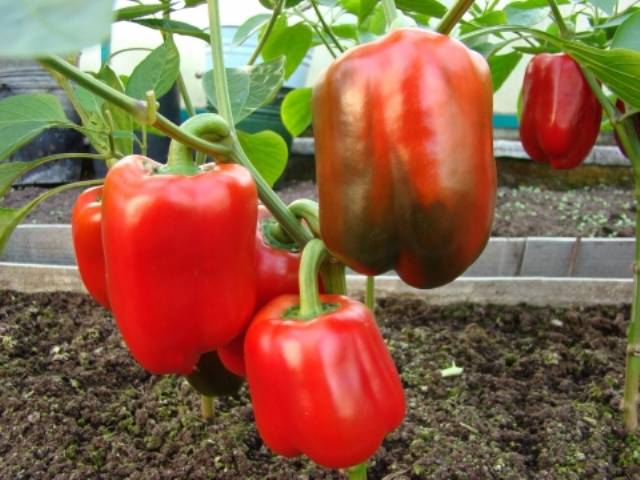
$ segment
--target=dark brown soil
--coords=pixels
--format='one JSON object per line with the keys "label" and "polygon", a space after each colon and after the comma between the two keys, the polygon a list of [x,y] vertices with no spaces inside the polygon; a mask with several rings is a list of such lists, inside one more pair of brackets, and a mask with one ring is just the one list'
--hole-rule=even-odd
{"label": "dark brown soil", "polygon": [[[408,413],[402,428],[390,434],[370,464],[370,479],[640,479],[640,436],[626,436],[621,432],[619,411],[628,306],[570,309],[458,305],[444,308],[431,307],[417,300],[381,300],[377,315],[406,387]],[[199,418],[198,398],[181,377],[150,377],[129,358],[109,315],[84,295],[60,294],[29,295],[0,291],[0,479],[37,479],[244,479],[343,478],[339,472],[324,470],[302,459],[286,460],[271,455],[261,441],[252,422],[252,412],[245,387],[238,398],[219,399],[216,419],[209,424]],[[439,371],[454,361],[465,370],[461,376],[442,378]]]}

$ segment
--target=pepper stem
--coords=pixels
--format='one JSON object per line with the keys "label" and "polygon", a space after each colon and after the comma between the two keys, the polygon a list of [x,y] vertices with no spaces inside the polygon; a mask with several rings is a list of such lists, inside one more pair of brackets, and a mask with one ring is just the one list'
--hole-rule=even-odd
{"label": "pepper stem", "polygon": [[328,256],[328,251],[322,241],[318,239],[313,239],[306,244],[302,254],[299,275],[300,303],[300,318],[305,319],[316,317],[322,313],[322,305],[318,290],[318,274],[322,264]]}
{"label": "pepper stem", "polygon": [[365,303],[368,308],[372,311],[374,311],[375,303],[375,276],[367,276],[366,281],[366,288]]}
{"label": "pepper stem", "polygon": [[366,462],[352,467],[347,470],[348,474],[349,480],[367,480],[367,466]]}
{"label": "pepper stem", "polygon": [[215,397],[211,396],[201,395],[201,410],[202,418],[206,420],[213,419],[215,414]]}
{"label": "pepper stem", "polygon": [[[199,138],[207,138],[217,142],[221,141],[230,136],[229,126],[221,116],[211,113],[204,113],[192,117],[182,123],[181,128],[190,134]],[[194,161],[190,148],[174,139],[170,144],[167,163],[168,171],[172,173],[191,174],[197,173],[198,169]]]}
{"label": "pepper stem", "polygon": [[458,0],[449,10],[436,29],[437,32],[446,35],[448,35],[470,7],[472,6],[475,0]]}

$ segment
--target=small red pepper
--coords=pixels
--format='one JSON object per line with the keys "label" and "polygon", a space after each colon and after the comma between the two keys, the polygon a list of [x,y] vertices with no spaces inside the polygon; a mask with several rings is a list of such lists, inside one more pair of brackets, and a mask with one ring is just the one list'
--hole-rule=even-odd
{"label": "small red pepper", "polygon": [[109,172],[105,180],[103,199],[103,234],[109,295],[113,313],[125,341],[136,360],[151,373],[169,373],[190,374],[201,355],[227,343],[241,332],[251,318],[255,302],[255,257],[254,248],[257,213],[257,191],[250,174],[244,167],[231,164],[183,167],[195,170],[189,174],[175,174],[162,165],[142,156],[134,155],[120,160]]}
{"label": "small red pepper", "polygon": [[[635,130],[636,134],[640,139],[640,113],[632,114],[632,120]],[[628,158],[628,155],[621,143],[618,133],[614,131],[614,136],[616,143],[623,154]],[[620,99],[617,99],[616,103],[616,107],[618,111],[624,114],[626,110],[624,102]]]}
{"label": "small red pepper", "polygon": [[[255,244],[256,258],[256,312],[269,301],[282,294],[298,294],[299,290],[298,283],[298,275],[301,253],[295,244],[287,245],[282,244],[272,239],[267,230],[275,221],[271,218],[269,212],[264,206],[260,206],[259,210]],[[246,331],[228,344],[219,348],[218,353],[221,360],[227,369],[240,376],[245,376],[244,353],[243,345]]]}
{"label": "small red pepper", "polygon": [[266,445],[276,453],[289,457],[304,454],[320,465],[331,468],[343,468],[362,463],[377,450],[386,434],[399,426],[405,414],[405,402],[400,378],[370,310],[363,304],[340,295],[321,295],[320,300],[328,311],[310,320],[288,319],[288,314],[301,303],[297,295],[283,295],[271,301],[259,312],[249,328],[245,343],[247,379],[259,432]]}
{"label": "small red pepper", "polygon": [[105,308],[110,309],[108,292],[106,283],[104,255],[101,232],[102,208],[101,201],[103,186],[96,186],[83,191],[77,198],[72,211],[72,218],[71,222],[73,243],[80,276],[85,286],[92,297]]}
{"label": "small red pepper", "polygon": [[527,68],[523,84],[522,109],[520,135],[523,147],[533,160],[549,163],[554,169],[571,169],[579,165],[587,156],[596,142],[602,117],[602,108],[585,79],[577,63],[566,54],[538,54],[532,59]]}

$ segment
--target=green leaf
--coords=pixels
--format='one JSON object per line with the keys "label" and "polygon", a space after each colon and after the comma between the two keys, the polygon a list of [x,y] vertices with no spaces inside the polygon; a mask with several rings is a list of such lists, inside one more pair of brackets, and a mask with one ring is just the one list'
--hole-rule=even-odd
{"label": "green leaf", "polygon": [[113,8],[113,0],[28,0],[14,1],[4,0],[0,19],[0,31],[3,39],[0,43],[0,57],[34,57],[49,54],[60,54],[73,52],[99,43],[109,37]]}
{"label": "green leaf", "polygon": [[[622,48],[632,50],[640,51],[640,12],[636,12],[622,23],[617,30],[612,39],[611,48]],[[637,83],[640,79],[636,79]]]}
{"label": "green leaf", "polygon": [[[262,6],[269,9],[274,9],[276,4],[276,0],[259,0]],[[295,6],[302,2],[304,0],[286,0],[285,4],[285,8],[290,8]]]}
{"label": "green leaf", "polygon": [[127,21],[165,11],[170,5],[159,3],[157,4],[143,4],[120,8],[115,13],[115,21]]}
{"label": "green leaf", "polygon": [[236,47],[242,44],[248,38],[257,31],[270,19],[271,15],[267,14],[258,14],[249,18],[239,26],[234,34],[232,41],[232,47]]}
{"label": "green leaf", "polygon": [[346,11],[353,14],[358,17],[358,22],[361,22],[371,14],[376,5],[377,1],[375,0],[339,0],[339,2]]}
{"label": "green leaf", "polygon": [[612,15],[614,12],[617,4],[617,0],[587,0],[590,4],[603,11],[608,15]]}
{"label": "green leaf", "polygon": [[515,52],[511,52],[503,55],[493,55],[487,60],[490,68],[494,92],[498,91],[518,64],[522,58],[522,54]]}
{"label": "green leaf", "polygon": [[350,39],[358,42],[358,31],[356,26],[352,24],[338,24],[340,25],[335,25],[331,27],[332,32],[338,37],[346,39]]}
{"label": "green leaf", "polygon": [[469,33],[483,27],[489,26],[506,24],[508,20],[504,11],[500,10],[496,10],[477,17],[469,21],[461,21],[460,32],[463,34]]}
{"label": "green leaf", "polygon": [[359,26],[359,33],[360,31],[359,40],[363,43],[370,40],[366,35],[366,32],[377,36],[385,34],[386,29],[386,19],[382,5],[380,3],[374,10]]}
{"label": "green leaf", "polygon": [[618,48],[609,50],[603,50],[572,41],[562,40],[562,48],[577,61],[593,73],[618,97],[635,108],[640,110],[640,52],[632,50]]}
{"label": "green leaf", "polygon": [[102,180],[91,180],[72,183],[60,186],[49,190],[40,195],[21,208],[8,208],[0,207],[0,254],[1,256],[9,238],[17,226],[31,211],[34,208],[48,198],[58,193],[78,187],[97,185],[101,184]]}
{"label": "green leaf", "polygon": [[529,2],[513,2],[507,6],[504,10],[508,20],[508,23],[514,25],[532,26],[541,22],[547,18],[549,13],[549,8],[547,7],[533,8],[523,5]]}
{"label": "green leaf", "polygon": [[624,22],[631,16],[640,10],[640,9],[636,8],[631,8],[615,16],[609,18],[604,21],[593,26],[592,28],[597,29],[606,29],[616,27]]}
{"label": "green leaf", "polygon": [[62,127],[72,125],[65,114],[58,98],[50,94],[37,93],[33,94],[16,95],[0,100],[0,160],[4,160],[22,146],[28,143],[45,130],[52,127]]}
{"label": "green leaf", "polygon": [[272,187],[278,179],[283,173],[287,163],[288,151],[286,143],[283,138],[273,131],[266,130],[255,134],[250,134],[242,131],[238,131],[238,138],[243,149],[253,164],[259,172]]}
{"label": "green leaf", "polygon": [[281,108],[281,117],[284,124],[287,129],[294,137],[300,135],[312,122],[311,104],[312,96],[312,88],[300,88],[292,91],[287,94],[284,99]]}
{"label": "green leaf", "polygon": [[154,90],[157,98],[161,97],[169,91],[175,82],[179,72],[180,62],[179,52],[174,44],[170,39],[155,49],[138,64],[132,72],[127,84],[126,91],[127,95],[131,96],[138,99],[145,99],[146,92],[150,90]]}
{"label": "green leaf", "polygon": [[[114,133],[113,131],[115,148],[119,153],[125,156],[133,153],[133,146],[134,136],[133,132],[134,126],[134,121],[131,115],[125,111],[116,107],[104,101],[103,108],[103,112],[108,110],[113,120]],[[125,88],[120,78],[111,68],[108,64],[104,64],[97,76],[102,82],[124,94]]]}
{"label": "green leaf", "polygon": [[429,16],[431,17],[442,18],[447,11],[447,7],[436,0],[396,0],[396,4],[399,9],[406,13],[415,13]]}
{"label": "green leaf", "polygon": [[134,20],[133,22],[145,27],[170,33],[198,38],[206,42],[210,42],[210,35],[199,28],[195,26],[185,22],[168,19],[148,18],[150,19],[142,19]]}
{"label": "green leaf", "polygon": [[[231,102],[231,106],[234,123],[238,123],[259,108],[269,103],[274,99],[281,87],[284,79],[284,57],[278,57],[277,59],[257,65],[237,68],[227,68],[226,72]],[[203,87],[210,103],[215,107],[217,106],[214,87],[213,71],[207,71],[203,78]]]}
{"label": "green leaf", "polygon": [[302,22],[291,26],[286,26],[286,20],[283,22],[277,22],[262,50],[262,56],[265,61],[273,60],[283,55],[286,57],[285,72],[285,79],[290,77],[301,63],[311,46],[313,34],[311,28]]}

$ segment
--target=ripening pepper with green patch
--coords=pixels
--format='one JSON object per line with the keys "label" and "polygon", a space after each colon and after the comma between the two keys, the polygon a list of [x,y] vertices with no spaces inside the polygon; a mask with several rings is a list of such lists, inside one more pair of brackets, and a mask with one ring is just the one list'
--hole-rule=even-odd
{"label": "ripening pepper with green patch", "polygon": [[330,65],[314,88],[312,105],[322,238],[333,255],[351,268],[365,275],[377,275],[394,268],[403,281],[414,287],[429,288],[440,286],[456,278],[479,256],[488,241],[492,224],[496,192],[496,170],[492,146],[492,87],[489,69],[483,57],[456,40],[440,34],[413,29],[399,29],[376,41],[350,49]]}

